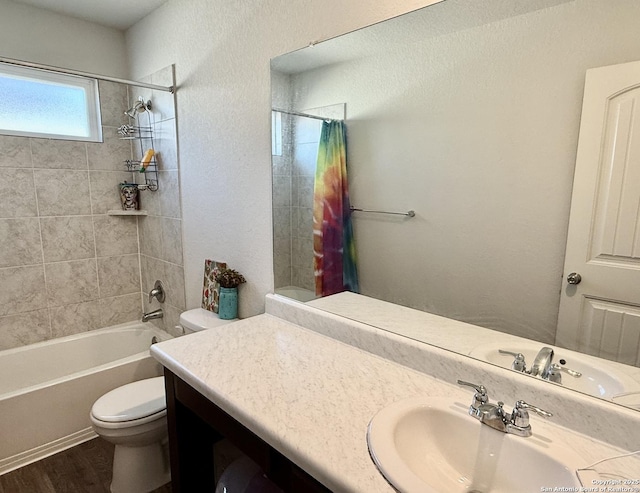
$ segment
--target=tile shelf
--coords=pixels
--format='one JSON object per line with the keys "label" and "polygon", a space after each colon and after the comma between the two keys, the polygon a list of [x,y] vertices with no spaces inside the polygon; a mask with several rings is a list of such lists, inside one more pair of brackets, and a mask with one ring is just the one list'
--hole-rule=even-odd
{"label": "tile shelf", "polygon": [[109,210],[107,211],[107,215],[112,216],[147,216],[149,211],[145,210],[123,210],[119,209],[121,210]]}

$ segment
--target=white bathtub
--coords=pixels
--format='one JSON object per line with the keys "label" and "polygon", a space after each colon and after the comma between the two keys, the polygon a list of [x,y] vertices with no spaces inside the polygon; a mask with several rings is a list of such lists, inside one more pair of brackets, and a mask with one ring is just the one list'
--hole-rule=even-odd
{"label": "white bathtub", "polygon": [[7,472],[95,437],[90,425],[89,412],[95,400],[108,391],[129,382],[160,375],[163,369],[148,353],[154,336],[159,341],[172,337],[149,324],[132,322],[12,349],[0,352],[0,475]]}

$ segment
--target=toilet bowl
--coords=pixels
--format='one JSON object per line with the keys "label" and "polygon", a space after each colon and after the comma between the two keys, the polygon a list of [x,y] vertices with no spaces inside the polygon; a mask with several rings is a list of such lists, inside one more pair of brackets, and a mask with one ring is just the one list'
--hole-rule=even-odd
{"label": "toilet bowl", "polygon": [[[170,481],[170,469],[169,465],[164,377],[160,376],[130,383],[112,390],[101,397],[94,403],[90,413],[90,420],[95,433],[115,445],[113,465],[113,475],[110,489],[111,493],[145,493],[153,490]],[[222,320],[214,313],[198,308],[180,314],[180,322],[183,333],[187,334],[223,325],[234,320]]]}
{"label": "toilet bowl", "polygon": [[98,399],[91,409],[90,418],[93,429],[100,436],[115,445],[113,465],[113,475],[110,489],[112,493],[142,493],[151,491],[170,481],[170,471],[169,467],[164,377],[156,377],[130,383],[112,390]]}

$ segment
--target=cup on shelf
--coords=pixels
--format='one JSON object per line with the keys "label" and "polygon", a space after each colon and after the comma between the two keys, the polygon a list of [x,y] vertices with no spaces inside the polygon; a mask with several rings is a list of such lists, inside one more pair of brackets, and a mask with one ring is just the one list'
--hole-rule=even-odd
{"label": "cup on shelf", "polygon": [[125,182],[119,184],[119,188],[122,207],[123,210],[138,210],[140,209],[138,185],[134,183],[129,183]]}

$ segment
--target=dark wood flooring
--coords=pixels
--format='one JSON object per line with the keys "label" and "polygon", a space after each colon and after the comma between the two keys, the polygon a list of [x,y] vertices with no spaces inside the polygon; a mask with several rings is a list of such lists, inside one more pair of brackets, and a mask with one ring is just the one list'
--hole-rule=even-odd
{"label": "dark wood flooring", "polygon": [[[0,476],[0,493],[109,493],[109,487],[111,480],[113,453],[114,446],[99,437],[34,463]],[[152,493],[171,493],[171,486],[167,484]]]}

